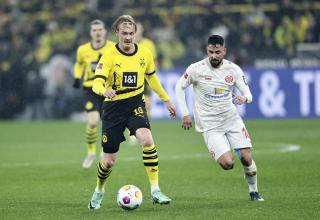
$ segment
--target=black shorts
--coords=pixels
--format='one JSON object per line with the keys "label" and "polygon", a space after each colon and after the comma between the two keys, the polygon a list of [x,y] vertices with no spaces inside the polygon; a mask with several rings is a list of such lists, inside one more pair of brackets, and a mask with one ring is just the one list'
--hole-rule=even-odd
{"label": "black shorts", "polygon": [[146,128],[150,129],[150,125],[145,106],[145,103],[142,98],[142,94],[122,100],[104,102],[102,107],[103,111],[102,116],[102,145],[104,153],[114,153],[118,152],[119,148],[121,142],[125,141],[124,132],[127,127],[130,131],[130,135],[135,135],[136,130],[140,128]]}
{"label": "black shorts", "polygon": [[83,87],[84,98],[85,104],[85,108],[86,112],[97,111],[100,113],[101,111],[103,101],[105,97],[98,95],[92,91],[92,87]]}

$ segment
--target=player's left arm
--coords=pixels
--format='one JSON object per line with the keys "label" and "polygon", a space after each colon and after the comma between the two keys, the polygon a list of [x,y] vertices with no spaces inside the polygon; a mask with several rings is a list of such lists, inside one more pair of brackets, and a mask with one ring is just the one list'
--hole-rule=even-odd
{"label": "player's left arm", "polygon": [[251,103],[252,101],[252,95],[247,82],[244,74],[240,67],[237,67],[236,76],[235,86],[240,90],[241,94],[242,95],[236,95],[236,93],[233,97],[233,100],[234,104],[243,105],[241,104],[247,103]]}

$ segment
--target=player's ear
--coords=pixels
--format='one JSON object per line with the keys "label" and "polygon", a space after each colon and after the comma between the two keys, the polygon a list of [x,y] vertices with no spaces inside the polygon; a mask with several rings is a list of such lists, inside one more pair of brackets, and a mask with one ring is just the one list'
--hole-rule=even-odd
{"label": "player's ear", "polygon": [[224,50],[224,54],[228,53],[227,52],[227,48],[225,46]]}

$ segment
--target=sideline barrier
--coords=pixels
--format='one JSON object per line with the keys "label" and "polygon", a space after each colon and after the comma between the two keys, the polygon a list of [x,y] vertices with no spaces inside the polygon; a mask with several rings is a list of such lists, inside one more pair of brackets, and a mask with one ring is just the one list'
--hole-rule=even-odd
{"label": "sideline barrier", "polygon": [[[253,97],[253,102],[250,104],[237,107],[240,113],[240,114],[246,118],[312,118],[320,116],[320,69],[297,69],[246,69],[245,72]],[[166,71],[161,71],[158,75],[171,100],[175,103],[178,108],[175,94],[174,89],[177,81],[184,71],[183,69],[176,69],[178,70]],[[153,93],[153,104],[151,112],[151,118],[156,119],[162,119],[169,118],[168,113],[165,106],[155,93]],[[192,114],[193,105],[192,96],[192,90],[190,86],[186,92],[186,98],[190,113]],[[177,113],[180,115],[179,108]]]}

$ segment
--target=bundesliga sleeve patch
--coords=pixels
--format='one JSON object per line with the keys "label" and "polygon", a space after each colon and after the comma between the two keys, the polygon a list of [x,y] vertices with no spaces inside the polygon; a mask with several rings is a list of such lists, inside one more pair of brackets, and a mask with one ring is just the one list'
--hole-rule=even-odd
{"label": "bundesliga sleeve patch", "polygon": [[103,63],[98,63],[97,68],[97,70],[102,70],[103,66]]}

